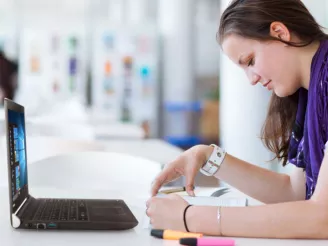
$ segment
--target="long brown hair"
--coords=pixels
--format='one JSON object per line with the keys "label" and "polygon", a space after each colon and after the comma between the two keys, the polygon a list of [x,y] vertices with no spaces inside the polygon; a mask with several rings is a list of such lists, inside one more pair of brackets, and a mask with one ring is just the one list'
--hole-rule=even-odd
{"label": "long brown hair", "polygon": [[[305,6],[300,0],[233,0],[228,7],[223,13],[221,17],[219,30],[217,36],[220,45],[228,34],[235,34],[243,37],[262,41],[277,40],[294,47],[303,47],[308,45],[315,41],[319,41],[328,39],[328,35],[323,32],[320,25],[316,21]],[[287,162],[288,152],[290,139],[296,116],[298,96],[297,93],[291,96],[283,98],[278,97],[273,92],[270,102],[266,119],[261,132],[261,138],[265,146],[276,155],[276,158],[283,161],[284,166]],[[278,38],[270,36],[270,29],[271,23],[276,21],[282,22],[289,30],[293,34],[301,40],[300,42],[287,42]]]}

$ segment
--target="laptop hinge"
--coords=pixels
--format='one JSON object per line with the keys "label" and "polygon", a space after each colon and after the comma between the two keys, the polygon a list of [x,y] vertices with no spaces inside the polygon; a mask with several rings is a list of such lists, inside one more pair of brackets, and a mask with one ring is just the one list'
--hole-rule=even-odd
{"label": "laptop hinge", "polygon": [[18,228],[20,226],[21,222],[20,218],[17,215],[22,208],[26,203],[30,197],[29,197],[25,198],[25,199],[19,207],[13,215],[12,213],[12,225],[14,228]]}

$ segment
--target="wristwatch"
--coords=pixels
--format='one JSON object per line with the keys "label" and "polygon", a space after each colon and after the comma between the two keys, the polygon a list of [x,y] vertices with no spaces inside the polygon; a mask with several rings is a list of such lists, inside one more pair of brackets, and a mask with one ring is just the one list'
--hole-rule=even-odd
{"label": "wristwatch", "polygon": [[213,147],[213,149],[212,153],[209,158],[203,166],[201,167],[200,172],[205,175],[208,176],[213,176],[219,169],[226,155],[226,151],[223,149],[214,144],[209,145]]}

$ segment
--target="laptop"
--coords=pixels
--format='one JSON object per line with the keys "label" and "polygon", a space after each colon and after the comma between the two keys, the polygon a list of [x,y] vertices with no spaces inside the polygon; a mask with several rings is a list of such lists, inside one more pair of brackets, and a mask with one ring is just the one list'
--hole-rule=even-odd
{"label": "laptop", "polygon": [[29,193],[28,178],[26,144],[25,118],[24,107],[8,99],[5,99],[6,128],[8,157],[8,172],[10,207],[10,214],[11,224],[13,228],[38,230],[42,229],[53,230],[122,230],[131,229],[139,224],[132,212],[126,204],[124,200],[114,199],[105,200],[77,199],[59,199],[45,198],[41,199],[34,197]]}

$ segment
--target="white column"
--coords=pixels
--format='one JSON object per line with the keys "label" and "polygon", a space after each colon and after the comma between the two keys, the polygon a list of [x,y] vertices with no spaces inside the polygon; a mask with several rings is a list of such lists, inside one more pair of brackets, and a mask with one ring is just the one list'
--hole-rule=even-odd
{"label": "white column", "polygon": [[[265,162],[272,159],[273,155],[264,147],[259,137],[262,126],[266,116],[268,102],[271,94],[259,85],[255,87],[251,86],[244,72],[239,68],[222,53],[220,65],[220,133],[222,146],[226,148],[227,152],[239,158],[257,165],[269,167]],[[221,9],[225,9],[229,1],[225,0],[221,2]]]}
{"label": "white column", "polygon": [[163,79],[164,101],[179,101],[184,102],[193,100],[193,90],[194,82],[193,61],[194,57],[193,46],[193,12],[194,1],[186,0],[159,0],[158,10],[159,20],[159,26],[162,37],[163,45]]}

